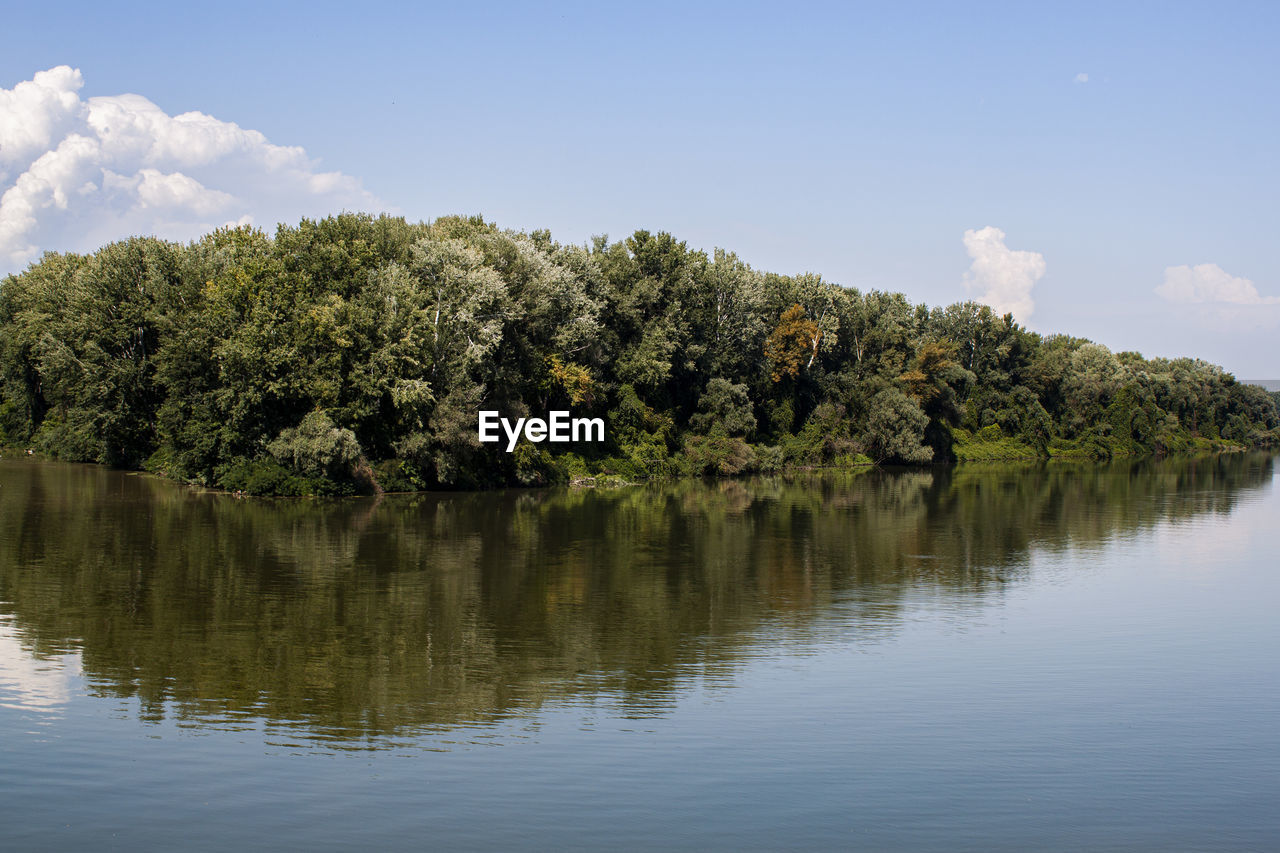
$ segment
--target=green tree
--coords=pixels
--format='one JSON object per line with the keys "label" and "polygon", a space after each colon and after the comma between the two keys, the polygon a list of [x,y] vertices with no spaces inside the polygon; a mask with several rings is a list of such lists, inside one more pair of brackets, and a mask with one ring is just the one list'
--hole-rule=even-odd
{"label": "green tree", "polygon": [[690,418],[690,428],[705,434],[717,430],[731,436],[748,436],[755,430],[756,421],[746,385],[732,383],[721,377],[710,379],[698,405],[698,412]]}
{"label": "green tree", "polygon": [[897,389],[885,389],[874,396],[869,403],[868,423],[865,438],[867,453],[877,462],[892,461],[908,463],[918,463],[931,461],[933,454],[932,449],[924,445],[924,432],[929,419],[916,403]]}

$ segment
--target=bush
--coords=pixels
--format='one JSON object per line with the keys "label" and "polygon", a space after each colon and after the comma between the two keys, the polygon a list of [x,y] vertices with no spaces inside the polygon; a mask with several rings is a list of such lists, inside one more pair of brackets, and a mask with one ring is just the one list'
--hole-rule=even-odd
{"label": "bush", "polygon": [[690,418],[689,425],[696,431],[706,434],[718,429],[731,436],[748,436],[756,429],[756,420],[745,384],[734,384],[725,379],[719,377],[710,379],[698,405],[698,412]]}
{"label": "bush", "polygon": [[932,458],[933,450],[923,444],[924,431],[929,419],[915,402],[896,389],[886,389],[876,394],[870,402],[866,444],[869,455],[878,462],[889,460],[910,463],[929,462]]}
{"label": "bush", "polygon": [[975,435],[961,428],[952,428],[952,450],[957,460],[962,462],[1016,460],[1021,459],[1036,458],[1044,455],[1035,447],[1019,438],[1005,437],[999,425],[993,424],[980,429]]}
{"label": "bush", "polygon": [[564,482],[568,479],[554,457],[541,446],[527,443],[519,443],[512,454],[516,470],[516,478],[521,485],[530,486],[547,485]]}
{"label": "bush", "polygon": [[751,447],[743,439],[718,431],[708,436],[687,436],[684,447],[684,458],[686,467],[689,473],[697,475],[736,475],[749,470],[754,466],[755,455]]}
{"label": "bush", "polygon": [[390,459],[377,463],[373,468],[374,475],[380,487],[386,492],[405,492],[420,491],[428,488],[428,483],[413,466],[405,460],[399,459]]}
{"label": "bush", "polygon": [[845,406],[824,402],[815,408],[797,435],[784,437],[780,443],[787,461],[792,464],[803,465],[823,465],[832,464],[839,458],[856,454],[859,449],[851,434],[852,423],[846,417]]}
{"label": "bush", "polygon": [[254,460],[240,460],[219,469],[216,475],[218,485],[224,489],[254,495],[299,496],[322,493],[323,485],[298,476],[270,458]]}
{"label": "bush", "polygon": [[317,484],[320,493],[335,493],[340,494],[372,490],[373,477],[354,434],[349,430],[337,427],[325,412],[317,410],[305,415],[298,427],[282,430],[278,437],[267,446],[267,450],[278,464],[301,479]]}
{"label": "bush", "polygon": [[754,449],[756,460],[756,468],[761,472],[776,472],[782,469],[785,463],[785,457],[783,449],[779,446],[757,445]]}

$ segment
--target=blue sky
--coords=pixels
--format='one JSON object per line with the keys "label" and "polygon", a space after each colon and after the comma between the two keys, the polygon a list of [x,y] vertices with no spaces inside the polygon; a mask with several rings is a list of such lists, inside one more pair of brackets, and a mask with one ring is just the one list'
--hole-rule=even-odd
{"label": "blue sky", "polygon": [[[140,94],[168,118],[192,111],[262,134],[202,159],[98,152],[76,162],[84,193],[32,203],[12,251],[90,248],[122,228],[181,238],[197,226],[247,218],[259,225],[349,207],[392,210],[417,220],[449,213],[480,213],[508,228],[548,227],[562,241],[580,242],[602,232],[619,239],[637,228],[670,231],[698,248],[726,247],[759,268],[781,272],[814,271],[845,285],[902,291],[914,300],[940,305],[977,295],[1003,301],[1016,291],[1019,318],[1040,332],[1067,332],[1149,355],[1201,355],[1246,378],[1280,377],[1280,263],[1276,255],[1280,84],[1280,4],[665,4],[427,5],[313,4],[274,7],[225,2],[192,11],[172,5],[18,7],[6,10],[6,49],[0,56],[0,89],[11,93],[37,73],[66,64],[81,75],[58,83],[83,111],[92,98]],[[0,193],[16,187],[43,150],[34,142],[0,174]],[[96,122],[82,117],[51,123],[47,151]],[[286,156],[273,146],[300,147],[286,179],[261,173]],[[1005,234],[982,249],[964,235],[989,227]],[[29,136],[34,118],[10,106],[9,124]],[[96,111],[119,106],[137,117],[136,102],[101,101]]]}

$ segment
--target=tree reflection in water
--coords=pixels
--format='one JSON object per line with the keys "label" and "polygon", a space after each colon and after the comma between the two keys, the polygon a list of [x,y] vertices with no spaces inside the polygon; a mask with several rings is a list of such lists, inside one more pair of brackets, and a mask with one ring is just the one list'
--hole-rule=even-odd
{"label": "tree reflection in water", "polygon": [[837,628],[842,642],[861,642],[892,634],[921,591],[970,613],[1027,575],[1031,550],[1097,547],[1165,520],[1229,511],[1242,492],[1270,482],[1272,458],[1240,454],[1207,458],[1133,461],[1101,465],[1027,464],[852,474],[807,473],[759,479],[664,484],[613,490],[516,491],[340,500],[244,500],[90,466],[0,461],[0,611],[33,661],[77,652],[93,693],[137,699],[143,719],[266,721],[353,745],[463,723],[483,723],[536,709],[549,700],[608,701],[634,716],[661,713],[692,678],[730,680],[745,657],[776,651],[779,644],[814,642]]}

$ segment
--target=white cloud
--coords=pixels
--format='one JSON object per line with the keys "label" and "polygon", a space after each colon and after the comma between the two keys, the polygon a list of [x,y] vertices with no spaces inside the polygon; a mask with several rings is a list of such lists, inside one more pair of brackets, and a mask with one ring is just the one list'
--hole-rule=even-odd
{"label": "white cloud", "polygon": [[0,89],[0,274],[17,271],[45,250],[89,251],[109,241],[139,233],[183,241],[225,224],[288,221],[350,209],[380,210],[381,204],[353,178],[338,172],[322,172],[301,147],[274,145],[262,134],[196,111],[170,116],[142,95],[130,94],[82,99],[78,94],[84,83],[80,70],[62,66],[38,73],[10,90]]}
{"label": "white cloud", "polygon": [[1022,323],[1027,323],[1034,311],[1034,301],[1031,294],[1034,285],[1045,274],[1046,266],[1043,255],[1035,252],[1010,250],[1005,244],[1005,232],[989,225],[979,230],[966,230],[963,238],[966,249],[973,262],[964,279],[965,286],[979,301],[989,305],[1000,314],[1011,313]]}
{"label": "white cloud", "polygon": [[1154,291],[1169,301],[1183,303],[1221,303],[1237,305],[1265,305],[1280,304],[1280,297],[1264,297],[1259,294],[1253,282],[1248,279],[1232,276],[1216,264],[1201,264],[1193,267],[1186,265],[1166,268],[1163,283]]}
{"label": "white cloud", "polygon": [[82,674],[82,662],[79,651],[38,657],[30,651],[16,625],[8,618],[0,618],[0,707],[30,712],[57,712],[69,702]]}
{"label": "white cloud", "polygon": [[8,182],[12,169],[18,164],[31,162],[41,153],[49,149],[54,140],[63,138],[77,120],[82,104],[75,93],[83,84],[80,73],[64,65],[50,70],[36,73],[33,80],[20,83],[11,90],[0,89],[0,182]]}
{"label": "white cloud", "polygon": [[1082,72],[1076,75],[1074,79],[1075,83],[1088,83],[1089,79],[1088,73]]}

